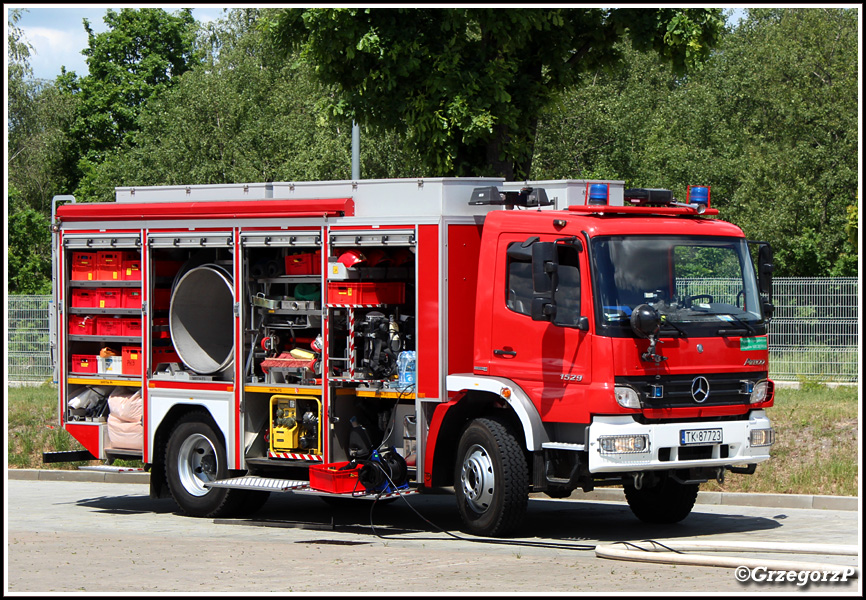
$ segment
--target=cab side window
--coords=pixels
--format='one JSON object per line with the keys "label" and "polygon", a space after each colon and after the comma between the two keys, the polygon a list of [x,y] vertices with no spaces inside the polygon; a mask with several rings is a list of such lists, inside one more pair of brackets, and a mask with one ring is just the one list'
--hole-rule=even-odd
{"label": "cab side window", "polygon": [[[557,315],[553,323],[571,325],[576,324],[580,316],[580,278],[578,264],[578,253],[575,248],[563,245],[558,248],[559,269],[558,274],[558,286],[554,295],[557,306]],[[508,260],[506,305],[511,311],[530,316],[533,296],[531,253],[517,258],[513,252]]]}

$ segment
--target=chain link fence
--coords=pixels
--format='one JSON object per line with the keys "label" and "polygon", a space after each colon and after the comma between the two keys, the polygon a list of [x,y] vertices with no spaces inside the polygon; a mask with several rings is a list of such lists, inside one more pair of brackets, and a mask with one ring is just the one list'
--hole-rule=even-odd
{"label": "chain link fence", "polygon": [[[776,278],[773,283],[775,314],[770,326],[769,344],[771,378],[780,381],[858,383],[859,347],[858,307],[859,298],[857,278]],[[50,381],[53,371],[50,356],[49,310],[50,296],[8,296],[7,381],[24,383]]]}

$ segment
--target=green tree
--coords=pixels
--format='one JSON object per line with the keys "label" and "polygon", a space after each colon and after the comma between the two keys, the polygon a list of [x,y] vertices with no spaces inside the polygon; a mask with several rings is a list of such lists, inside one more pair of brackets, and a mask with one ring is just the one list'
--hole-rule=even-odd
{"label": "green tree", "polygon": [[6,198],[8,212],[6,256],[9,276],[8,291],[12,293],[43,293],[50,290],[50,274],[51,260],[49,222],[51,199],[55,194],[63,192],[66,185],[68,137],[66,133],[72,114],[74,99],[64,96],[52,83],[33,79],[29,61],[31,47],[17,23],[23,11],[14,8],[9,14],[7,44],[8,71],[7,88],[8,111],[7,126],[7,170],[8,192]]}
{"label": "green tree", "polygon": [[665,187],[684,199],[687,185],[710,185],[712,204],[722,210],[722,217],[739,224],[750,238],[770,241],[776,249],[777,276],[856,275],[858,244],[847,237],[848,207],[857,206],[858,169],[858,53],[856,9],[753,9],[738,28],[726,32],[705,65],[682,76],[650,55],[623,49],[621,67],[584,74],[581,84],[565,92],[560,103],[544,113],[539,129],[538,150],[533,178],[597,176],[624,179],[629,187]]}
{"label": "green tree", "polygon": [[[207,184],[267,181],[322,180],[349,178],[350,172],[351,122],[347,119],[322,120],[316,116],[315,101],[330,92],[310,76],[310,68],[301,61],[285,60],[275,52],[273,42],[256,27],[262,11],[255,9],[230,10],[225,17],[209,24],[201,34],[198,45],[206,50],[202,64],[184,74],[171,89],[147,102],[138,119],[138,129],[116,155],[107,159],[96,171],[94,181],[106,200],[115,185]],[[362,157],[365,177],[390,177],[413,174],[410,167],[418,161],[400,148],[400,140],[392,136],[380,139],[364,137]]]}
{"label": "green tree", "polygon": [[85,200],[97,194],[92,181],[96,176],[96,168],[124,142],[125,137],[136,130],[138,116],[148,100],[157,97],[172,85],[180,75],[189,70],[198,60],[194,48],[196,28],[190,9],[184,9],[172,15],[158,8],[133,9],[125,8],[118,12],[108,9],[103,19],[110,29],[96,35],[85,18],[84,27],[88,34],[88,47],[84,50],[90,74],[80,78],[70,90],[79,97],[76,119],[70,130],[71,137],[76,141],[75,153],[79,156],[76,195]]}
{"label": "green tree", "polygon": [[539,113],[563,90],[576,83],[580,74],[611,64],[617,59],[616,44],[626,33],[637,50],[654,50],[679,71],[704,59],[723,29],[720,9],[497,9],[493,8],[389,9],[286,9],[269,23],[270,30],[284,49],[300,49],[322,82],[334,88],[334,94],[321,101],[330,114],[353,119],[381,130],[405,130],[409,142],[416,147],[433,175],[500,175],[509,179],[526,177],[530,171]]}

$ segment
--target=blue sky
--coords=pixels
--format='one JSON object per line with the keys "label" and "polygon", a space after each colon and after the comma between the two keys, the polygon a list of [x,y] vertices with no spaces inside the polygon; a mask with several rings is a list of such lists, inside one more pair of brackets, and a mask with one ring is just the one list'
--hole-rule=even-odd
{"label": "blue sky", "polygon": [[[121,7],[108,4],[83,4],[78,6],[66,4],[15,4],[6,6],[8,23],[8,8],[23,8],[27,10],[18,23],[32,47],[30,62],[35,78],[53,80],[60,73],[61,65],[83,77],[88,72],[85,59],[81,52],[87,45],[87,38],[82,21],[86,18],[94,32],[98,33],[106,30],[103,19],[106,10],[111,7],[118,11]],[[223,12],[223,6],[189,4],[184,6],[193,8],[193,16],[202,23],[219,18]],[[170,12],[178,10],[182,6],[174,5],[164,5],[161,7]],[[151,7],[161,5],[142,5]]]}
{"label": "blue sky", "polygon": [[[87,46],[87,36],[83,24],[83,19],[87,19],[94,32],[99,33],[107,29],[103,21],[103,17],[107,9],[120,10],[121,6],[115,6],[108,4],[59,5],[41,4],[36,5],[17,4],[5,6],[8,20],[8,8],[22,8],[26,10],[17,24],[23,31],[27,40],[32,46],[29,62],[36,78],[53,80],[60,72],[62,65],[69,71],[75,71],[80,77],[88,73],[85,58],[80,52]],[[222,15],[223,7],[188,4],[197,20],[204,22],[217,19]],[[170,12],[180,10],[181,6],[165,5],[161,7]],[[141,5],[151,7],[160,5]]]}

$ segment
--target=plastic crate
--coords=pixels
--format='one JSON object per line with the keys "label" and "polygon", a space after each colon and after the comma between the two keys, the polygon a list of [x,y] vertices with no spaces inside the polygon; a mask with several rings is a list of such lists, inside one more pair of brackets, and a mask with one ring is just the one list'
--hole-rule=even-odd
{"label": "plastic crate", "polygon": [[321,273],[321,252],[317,251],[313,253],[298,253],[285,256],[285,275],[312,275]]}
{"label": "plastic crate", "polygon": [[122,271],[121,276],[123,280],[135,280],[137,281],[142,279],[141,272],[141,260],[137,252],[125,252],[122,262]]}
{"label": "plastic crate", "polygon": [[153,273],[155,277],[174,277],[182,267],[183,263],[184,262],[172,260],[153,260]]}
{"label": "plastic crate", "polygon": [[68,329],[70,335],[96,335],[97,331],[97,327],[96,318],[90,315],[82,316],[74,315],[70,315],[68,321]]}
{"label": "plastic crate", "polygon": [[142,308],[142,294],[140,289],[134,288],[127,288],[122,291],[121,304],[121,308]]}
{"label": "plastic crate", "polygon": [[405,284],[401,282],[328,282],[328,303],[353,306],[388,304],[401,304],[405,302]]}
{"label": "plastic crate", "polygon": [[97,317],[96,334],[100,336],[123,336],[123,319],[116,317]]}
{"label": "plastic crate", "polygon": [[96,271],[96,279],[102,281],[120,281],[122,277],[123,256],[124,252],[110,250],[108,251],[99,251],[97,256]]}
{"label": "plastic crate", "polygon": [[142,334],[142,323],[140,318],[127,318],[121,319],[122,323],[122,335],[130,337],[140,337]]}
{"label": "plastic crate", "polygon": [[80,289],[73,289],[70,298],[72,308],[93,308],[98,307],[98,293],[96,290]]}
{"label": "plastic crate", "polygon": [[314,465],[309,468],[310,482],[310,487],[315,490],[333,493],[351,493],[355,491],[364,492],[365,488],[358,480],[360,467],[356,466],[350,469],[340,470],[340,468],[349,464],[347,460],[343,462]]}
{"label": "plastic crate", "polygon": [[170,339],[169,318],[154,318],[152,321],[152,325],[151,334],[154,339]]}
{"label": "plastic crate", "polygon": [[140,346],[123,346],[121,351],[122,367],[122,374],[127,375],[141,375],[141,359],[142,355]]}
{"label": "plastic crate", "polygon": [[79,355],[73,354],[71,358],[72,359],[71,372],[80,373],[89,373],[94,374],[98,372],[98,356],[92,355]]}
{"label": "plastic crate", "polygon": [[118,288],[106,288],[98,290],[97,295],[97,308],[105,308],[109,309],[122,307],[122,300],[123,290]]}
{"label": "plastic crate", "polygon": [[170,363],[172,362],[177,363],[181,362],[179,356],[172,346],[158,346],[152,348],[152,363],[154,367],[161,363]]}
{"label": "plastic crate", "polygon": [[101,357],[97,357],[98,369],[98,373],[102,374],[119,375],[123,374],[122,359],[120,356]]}
{"label": "plastic crate", "polygon": [[153,296],[152,300],[153,310],[167,310],[170,308],[171,290],[167,288],[155,288],[153,291]]}
{"label": "plastic crate", "polygon": [[71,277],[72,281],[91,281],[96,279],[96,254],[93,252],[72,252]]}

